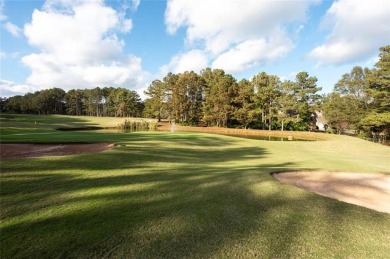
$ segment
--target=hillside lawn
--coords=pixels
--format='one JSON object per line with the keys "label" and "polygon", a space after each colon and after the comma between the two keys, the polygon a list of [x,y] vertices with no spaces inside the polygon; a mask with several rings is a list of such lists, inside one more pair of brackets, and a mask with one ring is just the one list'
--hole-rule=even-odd
{"label": "hillside lawn", "polygon": [[37,143],[60,142],[111,142],[117,144],[115,148],[104,153],[1,160],[0,256],[4,258],[180,258],[388,258],[390,249],[390,215],[325,197],[278,182],[269,174],[273,172],[296,171],[334,171],[390,174],[390,147],[347,136],[326,135],[327,140],[306,142],[273,142],[217,135],[207,133],[167,132],[100,133],[96,131],[55,131],[60,126],[95,125],[101,127],[111,123],[112,118],[52,116],[1,115],[1,142],[28,142]]}

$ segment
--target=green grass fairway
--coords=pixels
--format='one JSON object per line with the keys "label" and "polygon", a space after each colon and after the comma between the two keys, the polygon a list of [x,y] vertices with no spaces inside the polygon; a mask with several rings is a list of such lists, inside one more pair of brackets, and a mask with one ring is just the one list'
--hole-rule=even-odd
{"label": "green grass fairway", "polygon": [[157,121],[154,119],[134,118],[124,117],[101,117],[79,116],[50,115],[49,116],[35,115],[12,114],[0,114],[0,121],[1,129],[3,130],[7,128],[13,128],[27,130],[25,129],[44,130],[62,128],[70,128],[93,127],[111,128],[116,127],[121,124],[126,120],[139,121]]}
{"label": "green grass fairway", "polygon": [[[297,188],[279,183],[270,176],[271,172],[298,170],[317,170],[389,173],[390,163],[390,148],[351,137],[331,135],[327,141],[300,142],[272,142],[200,133],[138,132],[123,134],[88,132],[61,132],[53,130],[49,122],[40,128],[24,127],[31,122],[26,115],[26,121],[20,123],[14,119],[2,120],[1,133],[1,142],[112,142],[121,144],[110,151],[93,154],[1,160],[1,197],[0,224],[1,258],[211,258],[388,258],[390,249],[390,214],[382,213],[317,195]],[[65,124],[70,122],[59,121],[55,124]],[[75,117],[65,117],[69,121]]]}

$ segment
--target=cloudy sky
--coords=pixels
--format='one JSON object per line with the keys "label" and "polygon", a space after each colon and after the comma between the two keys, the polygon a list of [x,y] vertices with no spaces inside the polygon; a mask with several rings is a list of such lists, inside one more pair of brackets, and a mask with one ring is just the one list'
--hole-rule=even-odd
{"label": "cloudy sky", "polygon": [[67,90],[77,88],[92,88],[98,86],[119,86],[142,92],[154,79],[161,78],[169,72],[179,73],[188,70],[198,72],[205,67],[222,68],[239,80],[243,78],[251,79],[254,75],[262,71],[279,76],[283,79],[294,79],[297,72],[306,71],[318,78],[318,85],[323,87],[323,92],[330,92],[340,77],[354,66],[372,67],[377,60],[379,47],[390,44],[390,0],[359,1],[355,0],[340,0],[336,1],[322,0],[184,0],[40,0],[0,0],[1,46],[0,96],[10,96],[55,87]]}

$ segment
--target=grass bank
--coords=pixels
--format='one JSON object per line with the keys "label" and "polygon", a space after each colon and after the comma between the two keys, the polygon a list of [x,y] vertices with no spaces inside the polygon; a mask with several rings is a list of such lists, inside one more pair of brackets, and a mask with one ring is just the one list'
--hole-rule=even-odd
{"label": "grass bank", "polygon": [[188,132],[198,132],[218,134],[227,135],[255,136],[280,137],[301,139],[314,140],[328,140],[327,134],[313,132],[293,131],[263,130],[243,129],[228,128],[214,127],[201,127],[183,126],[177,124],[173,126],[169,122],[164,122],[159,124],[159,129],[165,131]]}
{"label": "grass bank", "polygon": [[13,114],[0,114],[0,124],[1,128],[41,129],[45,130],[50,129],[66,128],[70,129],[75,128],[91,128],[95,127],[104,128],[116,128],[124,124],[128,123],[153,122],[158,122],[154,119],[137,118],[121,117],[103,117],[81,116],[50,115],[35,115]]}
{"label": "grass bank", "polygon": [[30,128],[23,128],[19,124],[18,128],[2,127],[1,141],[56,142],[108,141],[122,144],[105,153],[9,160],[1,160],[1,191],[0,234],[2,258],[96,257],[101,258],[260,258],[386,258],[390,249],[390,215],[344,203],[279,183],[269,175],[273,172],[300,170],[317,170],[389,173],[390,148],[351,137],[330,135],[328,141],[301,142],[272,142],[201,133],[177,132],[135,132],[127,134],[89,132],[62,132],[42,128],[35,134],[30,134]]}
{"label": "grass bank", "polygon": [[[120,117],[94,117],[86,116],[40,115],[0,114],[0,141],[5,142],[47,143],[58,142],[99,142],[116,141],[117,133],[129,129],[133,130],[146,129],[155,130],[157,127],[157,120],[152,119]],[[105,131],[100,129],[118,129],[118,131],[112,130]],[[99,130],[99,134],[88,129]],[[100,134],[105,132],[107,136]],[[113,138],[109,137],[113,135]],[[115,134],[110,134],[114,132]]]}

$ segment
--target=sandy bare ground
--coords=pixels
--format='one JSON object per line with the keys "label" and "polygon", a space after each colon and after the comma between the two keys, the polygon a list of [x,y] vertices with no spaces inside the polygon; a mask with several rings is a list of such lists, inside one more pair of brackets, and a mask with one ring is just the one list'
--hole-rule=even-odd
{"label": "sandy bare ground", "polygon": [[113,146],[113,144],[107,143],[91,143],[85,144],[86,143],[82,144],[0,144],[0,157],[3,159],[21,158],[30,157],[51,156],[68,155],[87,153],[93,153],[102,152],[111,149]]}
{"label": "sandy bare ground", "polygon": [[378,211],[383,212],[390,213],[390,174],[353,173],[343,172],[288,172],[273,174],[275,178],[284,183],[291,185],[325,196],[349,203],[361,206]]}

